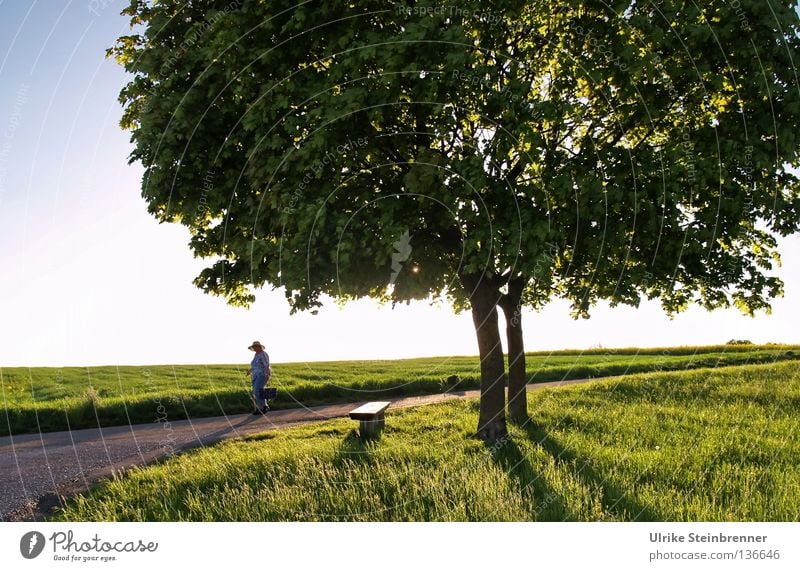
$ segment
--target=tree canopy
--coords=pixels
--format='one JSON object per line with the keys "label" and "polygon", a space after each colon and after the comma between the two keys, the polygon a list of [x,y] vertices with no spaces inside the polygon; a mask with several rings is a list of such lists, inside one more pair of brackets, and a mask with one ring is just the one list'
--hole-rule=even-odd
{"label": "tree canopy", "polygon": [[293,310],[314,309],[325,294],[345,301],[365,296],[394,301],[446,297],[458,309],[472,309],[481,353],[483,382],[480,431],[488,440],[504,433],[503,366],[495,307],[506,311],[511,362],[524,364],[519,307],[539,307],[556,296],[570,301],[575,315],[586,316],[596,300],[636,305],[644,298],[660,300],[667,312],[678,312],[694,302],[709,308],[736,306],[748,313],[767,308],[783,286],[771,272],[777,262],[776,237],[797,231],[800,223],[797,126],[800,122],[800,87],[796,70],[800,25],[795,2],[594,1],[468,0],[453,6],[367,0],[149,2],[134,0],[126,10],[134,29],[109,50],[133,77],[119,96],[125,107],[122,125],[132,131],[133,160],[145,165],[142,192],[154,217],[189,227],[192,252],[210,261],[194,283],[237,304],[249,304],[260,286],[283,287]]}

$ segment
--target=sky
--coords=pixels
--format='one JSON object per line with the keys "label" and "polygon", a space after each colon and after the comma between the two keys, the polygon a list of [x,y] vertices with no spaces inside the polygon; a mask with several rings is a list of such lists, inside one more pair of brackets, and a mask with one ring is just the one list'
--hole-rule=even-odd
{"label": "sky", "polygon": [[[119,16],[124,0],[56,1],[0,0],[0,366],[82,366],[106,364],[236,363],[250,360],[247,347],[255,338],[265,343],[274,362],[352,359],[383,359],[418,356],[478,354],[470,313],[455,315],[448,306],[432,307],[423,302],[392,309],[364,300],[341,307],[329,302],[317,315],[290,314],[282,290],[263,289],[251,309],[231,308],[222,299],[205,295],[191,284],[204,262],[193,258],[188,246],[188,232],[182,226],[158,224],[147,212],[140,194],[141,165],[128,165],[129,134],[118,127],[121,109],[116,97],[127,79],[124,71],[104,54],[117,37],[128,32],[127,18]],[[539,312],[523,314],[527,350],[572,348],[714,344],[741,337],[757,342],[800,342],[800,331],[795,322],[800,309],[800,237],[781,240],[783,267],[776,273],[785,280],[786,296],[773,302],[773,314],[748,318],[733,310],[707,312],[696,307],[670,320],[656,303],[643,303],[639,309],[598,306],[589,320],[571,320],[567,304],[555,301]]]}

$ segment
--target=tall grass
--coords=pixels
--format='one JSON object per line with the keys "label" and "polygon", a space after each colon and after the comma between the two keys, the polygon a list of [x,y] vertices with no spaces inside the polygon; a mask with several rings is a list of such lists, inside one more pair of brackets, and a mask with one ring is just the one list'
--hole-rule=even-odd
{"label": "tall grass", "polygon": [[511,437],[490,447],[472,438],[477,416],[477,401],[467,400],[394,411],[387,415],[387,427],[381,438],[362,442],[346,419],[276,431],[191,452],[150,467],[137,469],[72,500],[58,520],[178,520],[373,521],[377,520],[432,521],[554,520],[583,521],[675,520],[708,521],[799,520],[800,514],[800,374],[796,362],[638,375],[529,394],[531,421],[511,428]]}
{"label": "tall grass", "polygon": [[[0,435],[152,422],[165,413],[170,420],[243,413],[251,409],[250,386],[244,365],[177,365],[144,367],[28,368],[0,368],[0,386],[5,419],[0,416]],[[443,357],[386,361],[354,361],[276,364],[272,384],[279,389],[278,397],[270,404],[276,409],[402,396],[439,393],[445,391],[479,388],[479,362],[477,357]],[[634,373],[800,359],[800,351],[790,346],[716,346],[649,349],[632,354],[633,349],[616,349],[530,354],[526,360],[530,383]]]}

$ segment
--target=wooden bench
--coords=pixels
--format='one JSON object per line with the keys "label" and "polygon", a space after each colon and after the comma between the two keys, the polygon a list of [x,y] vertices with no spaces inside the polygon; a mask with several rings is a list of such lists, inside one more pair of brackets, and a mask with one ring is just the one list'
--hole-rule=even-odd
{"label": "wooden bench", "polygon": [[383,429],[385,424],[384,412],[390,406],[391,402],[381,401],[367,403],[351,411],[349,415],[351,419],[360,421],[359,429],[359,433],[362,437],[375,435]]}

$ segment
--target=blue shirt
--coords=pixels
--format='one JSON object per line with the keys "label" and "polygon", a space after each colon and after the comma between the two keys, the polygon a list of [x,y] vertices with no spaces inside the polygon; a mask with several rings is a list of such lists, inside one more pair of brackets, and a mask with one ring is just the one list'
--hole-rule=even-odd
{"label": "blue shirt", "polygon": [[260,353],[257,353],[251,362],[251,373],[253,377],[266,377],[269,369],[270,364],[268,355],[265,351]]}

